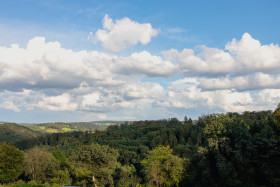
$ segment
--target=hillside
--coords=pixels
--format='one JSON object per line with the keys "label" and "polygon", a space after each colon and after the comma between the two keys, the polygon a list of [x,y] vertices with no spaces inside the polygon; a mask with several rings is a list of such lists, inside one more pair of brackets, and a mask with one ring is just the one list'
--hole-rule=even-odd
{"label": "hillside", "polygon": [[0,142],[5,142],[3,141],[9,142],[13,142],[22,140],[27,139],[38,137],[42,135],[42,133],[34,131],[28,128],[27,127],[12,123],[2,123],[4,124],[0,124]]}
{"label": "hillside", "polygon": [[63,123],[64,122],[46,123],[36,124],[25,126],[35,131],[37,131],[43,133],[60,133],[78,131],[86,131],[105,130],[108,126],[113,125],[120,124],[123,122],[113,121],[97,121],[93,122],[81,122]]}

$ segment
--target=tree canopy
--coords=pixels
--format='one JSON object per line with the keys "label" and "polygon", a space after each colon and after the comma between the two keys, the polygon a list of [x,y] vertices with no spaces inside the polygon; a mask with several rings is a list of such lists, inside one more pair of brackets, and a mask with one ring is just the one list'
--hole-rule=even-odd
{"label": "tree canopy", "polygon": [[141,163],[144,167],[148,180],[154,183],[158,186],[166,185],[170,186],[176,184],[178,184],[181,178],[181,176],[183,172],[183,159],[173,155],[173,150],[168,146],[159,146],[150,151],[148,151],[146,158],[141,161]]}
{"label": "tree canopy", "polygon": [[22,173],[24,168],[23,165],[24,153],[14,146],[14,145],[3,142],[5,143],[0,143],[0,183],[6,183],[15,181]]}
{"label": "tree canopy", "polygon": [[[5,182],[10,182],[17,178],[27,182],[55,185],[86,185],[111,186],[201,186],[280,186],[280,141],[279,106],[273,111],[243,112],[242,114],[231,112],[224,114],[214,114],[204,115],[195,120],[185,117],[184,121],[180,121],[175,118],[158,120],[127,122],[123,124],[111,126],[106,130],[97,130],[93,132],[74,132],[50,134],[28,140],[24,140],[14,143],[17,147],[24,150],[25,175],[15,174],[13,179]],[[10,157],[9,162],[15,162],[17,158]],[[5,146],[11,147],[10,143]],[[22,152],[13,147],[18,152]],[[4,155],[1,150],[0,155]],[[2,164],[0,169],[4,169]]]}

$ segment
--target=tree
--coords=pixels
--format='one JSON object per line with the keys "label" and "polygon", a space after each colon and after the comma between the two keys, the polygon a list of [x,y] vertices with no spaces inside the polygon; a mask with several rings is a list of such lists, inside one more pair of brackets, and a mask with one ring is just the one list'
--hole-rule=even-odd
{"label": "tree", "polygon": [[205,127],[203,131],[207,144],[204,151],[195,155],[192,159],[192,172],[193,180],[200,185],[203,186],[211,184],[213,186],[279,186],[279,163],[280,157],[279,150],[279,140],[274,120],[272,119],[271,112],[260,111],[262,112],[246,112],[240,116],[235,114],[214,114],[207,117]]}
{"label": "tree", "polygon": [[72,166],[70,165],[69,161],[65,155],[56,148],[51,152],[55,159],[59,162],[60,166],[60,168],[61,170],[68,169]]}
{"label": "tree", "polygon": [[279,103],[273,114],[273,116],[275,120],[279,125],[280,123],[280,103]]}
{"label": "tree", "polygon": [[0,183],[6,183],[11,182],[18,178],[22,173],[24,168],[23,163],[24,153],[17,148],[13,145],[12,144],[8,144],[5,142],[0,144]]}
{"label": "tree", "polygon": [[26,152],[24,161],[25,165],[25,174],[31,178],[31,179],[37,181],[35,182],[41,183],[45,182],[48,176],[53,177],[53,175],[57,170],[59,166],[58,162],[49,151],[45,149],[41,149],[37,147],[33,148],[27,152]]}
{"label": "tree", "polygon": [[118,163],[113,176],[114,178],[114,186],[136,186],[138,182],[138,180],[136,176],[136,170],[134,166],[132,165],[122,165],[119,163]]}
{"label": "tree", "polygon": [[150,151],[148,151],[148,154],[145,159],[142,160],[141,163],[143,166],[147,177],[150,182],[154,183],[158,186],[162,186],[163,184],[168,185],[168,186],[177,184],[180,182],[181,176],[183,172],[183,165],[184,161],[183,159],[173,155],[173,150],[168,146],[159,146]]}
{"label": "tree", "polygon": [[83,181],[83,183],[92,184],[97,184],[97,186],[113,185],[113,178],[112,176],[116,167],[118,155],[118,152],[108,146],[103,146],[96,144],[92,144],[90,145],[84,145],[80,146],[77,152],[72,154],[70,160],[74,163],[75,169],[75,175],[77,180],[79,180],[75,182]]}
{"label": "tree", "polygon": [[66,183],[66,185],[70,185],[72,183],[72,179],[71,179],[69,171],[66,169],[64,170],[59,170],[56,175],[57,176],[50,180],[54,183],[57,184],[61,184],[63,187]]}
{"label": "tree", "polygon": [[71,166],[68,160],[65,155],[56,148],[51,152],[51,153],[56,160],[58,161],[59,165],[59,169],[57,173],[56,173],[54,178],[50,180],[52,181],[50,182],[57,184],[61,184],[63,187],[65,184],[70,185],[72,182],[72,178],[71,178],[69,170],[73,170],[73,166]]}

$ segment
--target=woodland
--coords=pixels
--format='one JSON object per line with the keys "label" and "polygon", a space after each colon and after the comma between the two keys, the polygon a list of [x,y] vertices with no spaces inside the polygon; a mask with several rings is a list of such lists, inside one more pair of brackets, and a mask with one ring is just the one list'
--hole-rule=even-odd
{"label": "woodland", "polygon": [[[0,148],[0,183],[5,186],[59,186],[63,185],[82,186],[195,186],[211,186],[215,187],[230,186],[280,186],[280,105],[273,111],[261,111],[237,113],[215,114],[202,115],[196,120],[186,117],[183,122],[175,118],[158,120],[132,121],[111,125],[104,130],[100,129],[83,131],[76,131],[44,134],[40,131],[28,137],[22,137],[13,133],[9,127],[16,129],[17,124],[0,126],[1,137]],[[25,135],[30,130],[25,129]],[[10,135],[14,135],[11,140]]]}

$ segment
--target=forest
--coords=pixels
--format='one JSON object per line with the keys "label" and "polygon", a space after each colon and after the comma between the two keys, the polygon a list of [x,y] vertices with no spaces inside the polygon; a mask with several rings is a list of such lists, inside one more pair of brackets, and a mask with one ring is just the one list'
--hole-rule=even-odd
{"label": "forest", "polygon": [[64,185],[87,186],[195,186],[251,186],[280,186],[280,103],[274,111],[261,111],[251,112],[201,115],[196,121],[186,117],[183,122],[175,118],[156,120],[127,122],[109,126],[106,130],[80,131],[47,134],[23,139],[16,139],[12,142],[7,142],[1,139],[0,148],[0,181],[1,185],[24,186],[59,186]]}

